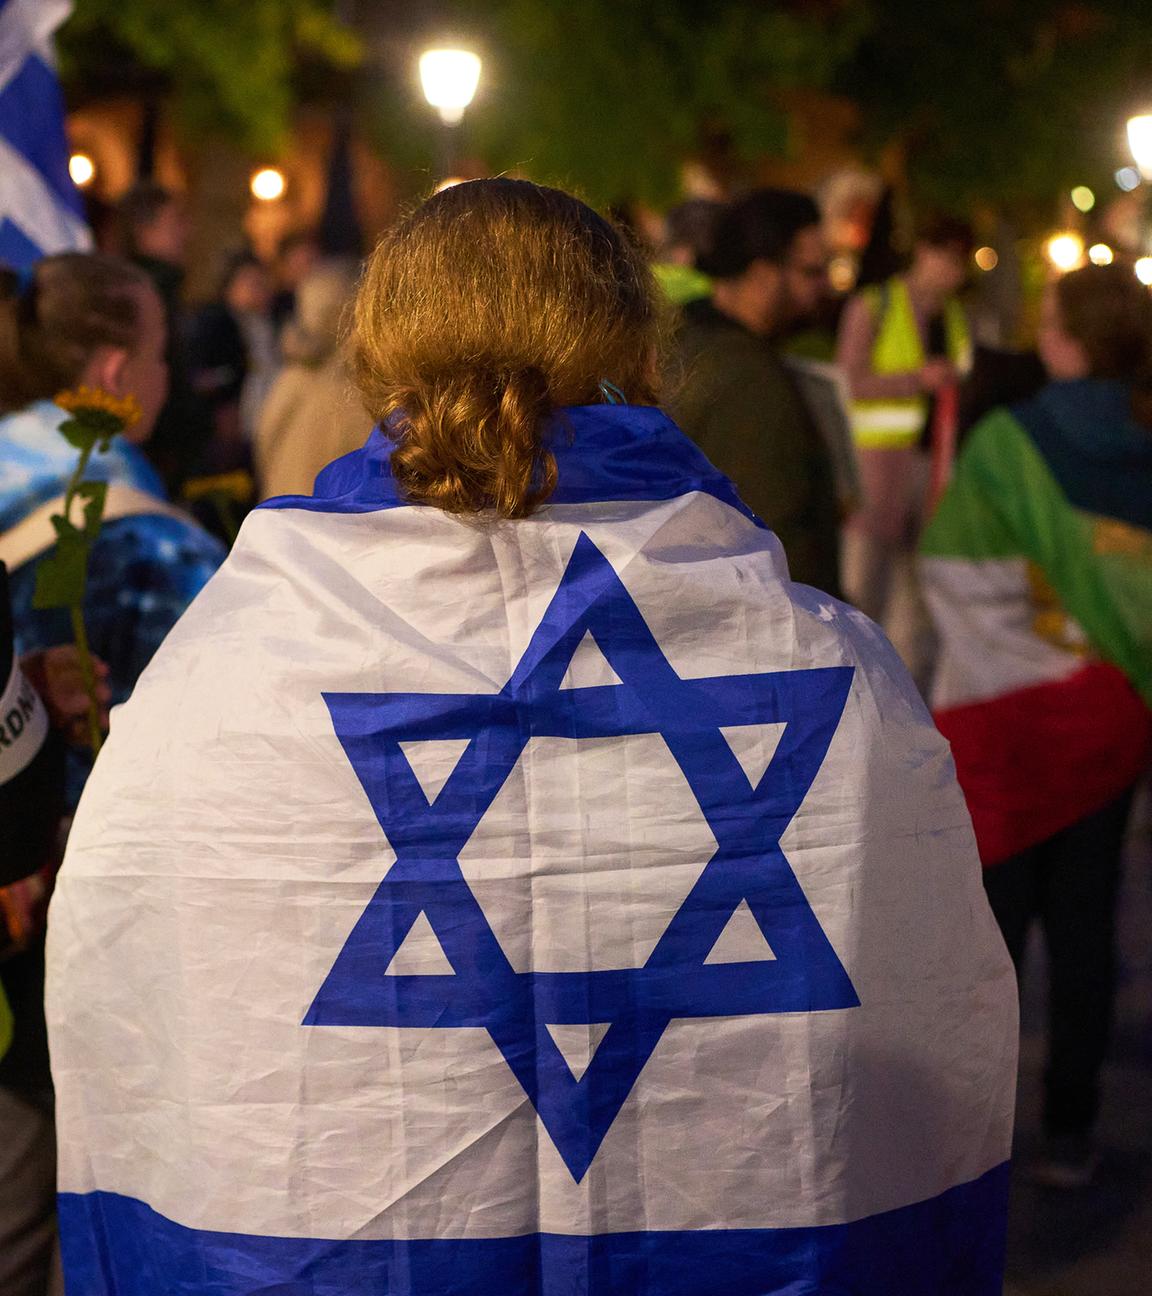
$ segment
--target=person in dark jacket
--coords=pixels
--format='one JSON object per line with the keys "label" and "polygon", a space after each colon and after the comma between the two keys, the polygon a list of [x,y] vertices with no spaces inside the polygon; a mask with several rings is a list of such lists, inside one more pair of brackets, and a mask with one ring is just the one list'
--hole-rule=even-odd
{"label": "person in dark jacket", "polygon": [[169,492],[177,496],[187,478],[203,471],[211,437],[210,410],[193,390],[185,356],[184,340],[190,323],[184,300],[185,269],[190,223],[182,196],[149,179],[133,185],[117,204],[120,243],[124,256],[150,277],[164,305],[167,340],[165,358],[169,374],[168,396],[158,418],[146,452],[159,471]]}
{"label": "person in dark jacket", "polygon": [[213,443],[209,462],[213,470],[224,472],[251,465],[250,447],[261,408],[279,366],[279,353],[271,315],[272,285],[267,270],[254,254],[243,250],[227,259],[217,299],[199,310],[188,337],[189,366],[196,391],[213,412]]}
{"label": "person in dark jacket", "polygon": [[[53,842],[65,808],[65,739],[85,732],[88,700],[75,647],[60,646],[17,657],[6,566],[0,561],[0,1293],[59,1293],[59,1275],[53,1274],[55,1241],[54,1127],[43,1009],[43,936],[39,929],[50,886]],[[96,662],[102,704],[109,700],[106,666]]]}
{"label": "person in dark jacket", "polygon": [[761,189],[731,204],[718,219],[711,248],[697,263],[715,281],[711,296],[685,306],[678,336],[679,359],[670,404],[675,419],[719,469],[735,482],[745,503],[776,533],[784,547],[793,580],[839,595],[837,498],[832,465],[826,443],[777,347],[777,337],[816,307],[825,289],[825,254],[817,207],[809,197],[792,191]]}

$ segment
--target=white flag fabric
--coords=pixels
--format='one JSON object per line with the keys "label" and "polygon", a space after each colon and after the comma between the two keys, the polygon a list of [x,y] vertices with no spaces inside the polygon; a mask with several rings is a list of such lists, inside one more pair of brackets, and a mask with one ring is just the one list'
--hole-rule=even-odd
{"label": "white flag fabric", "polygon": [[509,522],[457,518],[398,499],[382,434],[321,474],[314,497],[277,499],[248,517],[231,557],[170,636],[114,724],[80,807],[50,917],[49,1012],[60,1131],[61,1229],[70,1296],[346,1296],[383,1292],[417,1296],[753,1296],[848,1292],[882,1296],[1000,1296],[1017,1031],[1014,975],[983,895],[972,830],[948,752],[889,645],[862,615],[790,580],[779,544],[660,410],[605,406],[563,410],[551,432],[560,486],[536,516]]}
{"label": "white flag fabric", "polygon": [[54,66],[53,33],[72,11],[70,0],[0,0],[0,264],[22,271],[48,253],[87,249],[93,246],[80,195],[68,172],[70,151],[65,131],[64,105]]}

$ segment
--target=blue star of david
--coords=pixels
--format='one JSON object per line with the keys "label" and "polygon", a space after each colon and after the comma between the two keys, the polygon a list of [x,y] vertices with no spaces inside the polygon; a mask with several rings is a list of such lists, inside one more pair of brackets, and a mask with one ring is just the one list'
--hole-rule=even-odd
{"label": "blue star of david", "polygon": [[[496,694],[325,693],[334,728],[397,858],[343,946],[305,1019],[305,1025],[447,1028],[483,1027],[502,1053],[576,1182],[582,1179],[666,1028],[673,1019],[856,1008],[860,1001],[778,844],[826,756],[851,686],[852,667],[838,667],[701,678],[678,677],[613,567],[585,534],[581,534],[555,595],[507,684]],[[579,972],[515,971],[460,869],[458,857],[533,737],[597,738],[656,733],[664,736],[719,846],[641,968]],[[746,901],[776,958],[757,962],[705,964],[709,954],[740,902]],[[399,744],[432,739],[466,739],[469,743],[440,792],[430,803]],[[422,911],[451,963],[453,975],[383,975]],[[785,722],[772,762],[753,788],[720,727]],[[611,1023],[583,1075],[576,1079],[546,1027],[581,1023]],[[588,631],[622,682],[608,686],[560,688],[572,657]]]}

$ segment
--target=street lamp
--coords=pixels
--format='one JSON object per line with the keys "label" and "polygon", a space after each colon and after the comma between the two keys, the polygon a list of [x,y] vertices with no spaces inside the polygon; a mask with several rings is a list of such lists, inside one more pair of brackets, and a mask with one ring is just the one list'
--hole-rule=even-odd
{"label": "street lamp", "polygon": [[262,202],[274,202],[284,195],[287,185],[286,177],[280,169],[275,167],[265,167],[255,172],[250,179],[250,191],[255,198]]}
{"label": "street lamp", "polygon": [[82,152],[76,152],[71,155],[69,161],[69,171],[72,181],[80,188],[85,188],[92,184],[96,175],[96,166],[91,156]]}
{"label": "street lamp", "polygon": [[1076,232],[1062,232],[1054,235],[1048,239],[1045,245],[1045,255],[1053,267],[1060,273],[1066,273],[1075,269],[1082,263],[1085,251],[1083,239]]}
{"label": "street lamp", "polygon": [[1144,114],[1131,117],[1127,123],[1127,134],[1130,151],[1144,180],[1152,179],[1152,114]]}
{"label": "street lamp", "polygon": [[419,59],[419,71],[423,92],[428,103],[438,110],[444,129],[442,139],[440,169],[442,178],[452,174],[457,130],[476,92],[481,72],[481,60],[477,55],[467,50],[439,48],[425,51]]}
{"label": "street lamp", "polygon": [[[1127,132],[1129,147],[1141,177],[1146,181],[1152,180],[1152,113],[1132,116],[1127,123]],[[1143,205],[1141,236],[1142,251],[1148,251],[1148,203],[1146,199]]]}

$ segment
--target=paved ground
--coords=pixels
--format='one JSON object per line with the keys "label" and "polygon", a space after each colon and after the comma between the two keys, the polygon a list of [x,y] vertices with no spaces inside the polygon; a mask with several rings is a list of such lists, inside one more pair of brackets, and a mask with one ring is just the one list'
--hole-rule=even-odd
{"label": "paved ground", "polygon": [[[1104,1158],[1098,1185],[1079,1193],[1054,1193],[1015,1183],[1009,1238],[1008,1296],[1152,1296],[1152,809],[1145,803],[1129,849],[1121,917],[1122,983],[1117,1034],[1107,1078],[1101,1133]],[[1024,1031],[1017,1144],[1018,1162],[1035,1142],[1038,1125],[1038,1089],[1043,1057],[1042,1027],[1044,994],[1041,950],[1035,949],[1024,992]]]}

